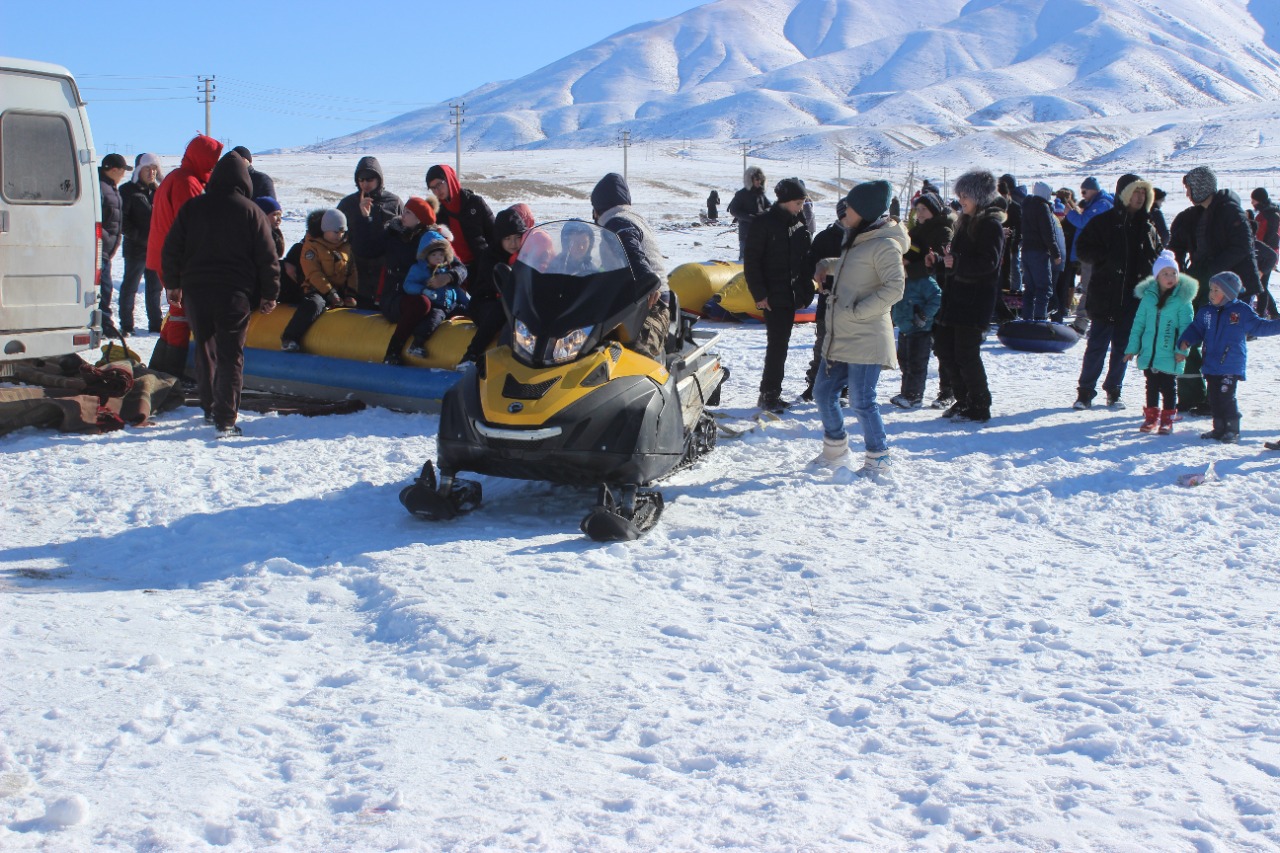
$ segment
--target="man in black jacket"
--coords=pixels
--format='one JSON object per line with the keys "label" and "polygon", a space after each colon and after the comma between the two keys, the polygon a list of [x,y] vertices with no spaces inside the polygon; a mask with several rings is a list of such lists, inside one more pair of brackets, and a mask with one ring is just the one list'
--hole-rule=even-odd
{"label": "man in black jacket", "polygon": [[1041,181],[1034,184],[1032,194],[1026,197],[1021,206],[1022,240],[1022,263],[1025,283],[1021,318],[1025,320],[1047,321],[1057,271],[1063,264],[1065,252],[1065,239],[1059,222],[1053,211],[1053,191],[1050,185]]}
{"label": "man in black jacket", "polygon": [[161,177],[158,157],[151,153],[142,153],[136,157],[133,176],[119,187],[122,204],[124,276],[120,288],[119,299],[120,329],[123,334],[130,335],[134,332],[134,304],[139,283],[145,280],[145,302],[149,332],[159,333],[163,322],[160,297],[162,287],[157,271],[146,269],[146,257],[149,240],[152,202]]}
{"label": "man in black jacket", "polygon": [[1022,205],[1027,196],[1025,188],[1017,184],[1017,180],[1011,173],[1000,176],[997,186],[998,191],[1006,203],[1006,228],[1005,254],[1002,264],[1002,288],[1012,293],[1022,293],[1024,288],[1021,249],[1023,228],[1022,219],[1023,210]]}
{"label": "man in black jacket", "polygon": [[172,301],[184,305],[195,343],[195,369],[200,398],[207,420],[216,426],[219,437],[240,435],[236,422],[243,380],[243,353],[250,313],[256,305],[265,315],[274,309],[279,289],[279,265],[268,219],[249,197],[253,189],[245,161],[232,151],[222,158],[214,169],[204,195],[192,199],[182,206],[164,241],[161,275]]}
{"label": "man in black jacket", "polygon": [[1094,218],[1076,237],[1076,252],[1081,261],[1092,265],[1092,275],[1086,297],[1088,314],[1091,322],[1078,383],[1078,396],[1073,408],[1090,409],[1109,349],[1110,361],[1103,384],[1108,407],[1123,408],[1120,400],[1127,361],[1123,360],[1139,301],[1133,291],[1138,282],[1151,275],[1153,264],[1161,249],[1161,239],[1148,214],[1154,199],[1154,189],[1150,183],[1130,174],[1118,187],[1116,206]]}
{"label": "man in black jacket", "polygon": [[841,196],[836,205],[836,220],[813,238],[806,266],[810,268],[810,277],[819,286],[815,316],[815,339],[811,361],[806,373],[806,386],[799,399],[812,403],[814,387],[821,358],[822,343],[825,336],[826,303],[829,287],[825,278],[834,274],[821,265],[824,260],[834,259],[840,256],[847,231],[842,223],[847,207],[847,200]]}
{"label": "man in black jacket", "polygon": [[103,333],[113,336],[120,334],[111,319],[113,290],[112,271],[112,260],[120,246],[122,225],[122,201],[117,187],[127,172],[132,171],[125,158],[116,152],[104,157],[99,168],[101,203],[101,263],[99,283],[99,307],[102,317]]}
{"label": "man in black jacket", "polygon": [[426,174],[426,185],[439,201],[438,221],[449,228],[453,235],[451,245],[456,255],[468,268],[468,277],[482,278],[484,260],[494,242],[494,214],[485,199],[471,190],[462,187],[454,169],[447,165],[439,164],[429,168]]}
{"label": "man in black jacket", "polygon": [[268,197],[278,200],[273,179],[268,175],[254,168],[252,154],[246,146],[236,146],[231,150],[241,156],[248,165],[253,193],[253,198]]}
{"label": "man in black jacket", "polygon": [[[1261,186],[1254,189],[1251,195],[1251,202],[1256,214],[1255,220],[1257,228],[1254,238],[1280,254],[1280,210],[1270,198],[1267,190]],[[1272,269],[1261,270],[1260,282],[1262,293],[1259,300],[1258,313],[1267,316],[1276,317],[1278,313],[1276,303],[1269,290],[1269,280]]]}
{"label": "man in black jacket", "polygon": [[347,217],[348,236],[356,262],[359,293],[357,297],[360,307],[371,308],[376,306],[382,282],[385,233],[392,220],[403,212],[403,206],[399,197],[385,189],[383,171],[377,158],[368,155],[358,161],[354,175],[357,191],[343,198],[336,207]]}
{"label": "man in black jacket", "polygon": [[775,186],[776,201],[766,213],[751,221],[744,252],[744,272],[748,288],[765,317],[767,345],[757,405],[767,411],[782,412],[790,405],[780,398],[788,348],[797,308],[806,307],[814,296],[813,268],[807,263],[811,246],[810,234],[801,215],[806,196],[806,188],[799,178],[786,178]]}
{"label": "man in black jacket", "polygon": [[737,224],[739,233],[739,261],[744,260],[746,242],[751,222],[757,217],[764,214],[770,207],[770,202],[765,193],[765,174],[759,167],[751,166],[744,171],[744,187],[737,191],[727,207],[727,211]]}

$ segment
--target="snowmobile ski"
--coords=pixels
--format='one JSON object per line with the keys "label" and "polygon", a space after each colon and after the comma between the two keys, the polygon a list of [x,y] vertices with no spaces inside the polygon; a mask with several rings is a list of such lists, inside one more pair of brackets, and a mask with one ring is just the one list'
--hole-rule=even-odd
{"label": "snowmobile ski", "polygon": [[433,462],[427,461],[418,477],[413,484],[404,488],[399,495],[400,502],[414,516],[431,521],[449,520],[474,509],[480,505],[482,498],[482,488],[479,482],[448,477],[437,478]]}

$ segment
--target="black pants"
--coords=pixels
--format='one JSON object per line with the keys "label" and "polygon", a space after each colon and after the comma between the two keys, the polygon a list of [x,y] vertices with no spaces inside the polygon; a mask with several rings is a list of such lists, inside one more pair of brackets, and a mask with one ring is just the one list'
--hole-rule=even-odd
{"label": "black pants", "polygon": [[1056,322],[1063,322],[1070,316],[1071,306],[1075,296],[1076,279],[1079,272],[1079,262],[1075,261],[1066,262],[1058,275],[1055,284],[1050,316]]}
{"label": "black pants", "polygon": [[922,400],[926,384],[929,363],[933,341],[933,335],[930,331],[907,333],[899,332],[897,346],[897,356],[902,373],[901,395],[911,400]]}
{"label": "black pants", "polygon": [[827,295],[820,292],[817,297],[817,303],[815,315],[815,339],[811,361],[806,373],[806,388],[811,392],[813,388],[821,360],[821,353],[826,331]]}
{"label": "black pants", "polygon": [[1216,433],[1226,432],[1230,424],[1234,431],[1238,431],[1240,416],[1236,396],[1239,377],[1232,375],[1208,375],[1204,377],[1207,387],[1208,401],[1212,410],[1213,428]]}
{"label": "black pants", "polygon": [[206,292],[184,291],[184,306],[194,341],[195,353],[195,373],[201,405],[219,428],[231,427],[236,422],[243,383],[244,347],[251,310],[248,294],[240,292]]}
{"label": "black pants", "polygon": [[1200,374],[1203,363],[1201,348],[1197,346],[1190,348],[1185,362],[1186,374],[1177,378],[1177,397],[1180,410],[1184,411],[1207,401],[1205,380]]}
{"label": "black pants", "polygon": [[771,399],[780,397],[791,335],[794,325],[795,309],[793,305],[781,305],[776,308],[764,311],[767,341],[764,365],[759,391],[762,396]]}
{"label": "black pants", "polygon": [[1177,379],[1175,375],[1148,369],[1143,371],[1146,378],[1146,407],[1151,408],[1160,408],[1171,411],[1176,408],[1177,398],[1176,393]]}
{"label": "black pants", "polygon": [[282,339],[299,343],[309,328],[326,310],[326,301],[320,294],[309,291],[297,305],[294,313],[282,333]]}
{"label": "black pants", "polygon": [[162,287],[158,274],[152,270],[145,269],[145,254],[136,258],[126,255],[124,259],[124,273],[119,292],[119,328],[127,334],[132,334],[135,328],[134,319],[136,294],[140,283],[145,281],[145,304],[149,331],[158,333],[162,327],[161,295]]}
{"label": "black pants", "polygon": [[472,300],[467,312],[475,323],[476,331],[466,353],[476,360],[487,351],[507,322],[506,314],[499,298]]}
{"label": "black pants", "polygon": [[985,326],[951,325],[935,324],[934,336],[941,369],[950,376],[955,399],[958,404],[970,409],[989,411],[991,403],[991,396],[981,355],[982,336],[985,330]]}

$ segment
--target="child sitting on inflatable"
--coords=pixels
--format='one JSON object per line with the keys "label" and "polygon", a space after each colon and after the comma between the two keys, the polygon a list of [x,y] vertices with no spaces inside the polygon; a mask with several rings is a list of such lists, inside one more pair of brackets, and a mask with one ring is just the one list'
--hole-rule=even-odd
{"label": "child sitting on inflatable", "polygon": [[467,276],[466,266],[454,255],[447,227],[439,226],[423,234],[417,261],[406,276],[402,289],[399,321],[389,343],[384,362],[388,364],[403,364],[401,350],[412,335],[412,343],[406,354],[424,359],[428,339],[449,316],[463,313],[469,305],[469,298],[462,286]]}
{"label": "child sitting on inflatable", "polygon": [[[300,352],[301,341],[306,332],[328,308],[355,307],[358,287],[356,266],[353,260],[351,246],[347,238],[347,223],[345,214],[335,208],[323,211],[315,230],[309,230],[303,244],[301,259],[303,297],[282,334],[281,349],[286,352]],[[309,225],[315,217],[308,217]]]}

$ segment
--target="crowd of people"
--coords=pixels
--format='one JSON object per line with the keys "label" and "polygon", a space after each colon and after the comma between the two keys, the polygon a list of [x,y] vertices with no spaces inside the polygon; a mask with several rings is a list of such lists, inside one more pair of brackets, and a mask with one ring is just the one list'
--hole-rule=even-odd
{"label": "crowd of people", "polygon": [[[1107,406],[1120,408],[1127,364],[1136,361],[1148,381],[1141,431],[1168,434],[1181,415],[1212,414],[1214,427],[1202,437],[1233,443],[1241,430],[1235,388],[1245,375],[1245,340],[1280,332],[1267,282],[1280,250],[1280,212],[1263,187],[1253,191],[1251,211],[1204,166],[1189,171],[1182,181],[1191,206],[1166,225],[1161,208],[1165,193],[1137,175],[1124,174],[1110,193],[1092,176],[1075,191],[1035,181],[1030,192],[1013,177],[975,169],[956,180],[951,200],[926,180],[902,217],[895,191],[885,180],[860,183],[836,203],[836,220],[819,232],[808,191],[799,177],[778,181],[769,200],[764,171],[752,166],[726,209],[736,222],[746,283],[766,321],[766,351],[757,404],[772,413],[788,408],[782,390],[795,313],[817,297],[817,332],[802,399],[816,402],[824,424],[821,460],[842,468],[851,466],[843,406],[850,406],[864,433],[864,472],[888,467],[888,443],[875,394],[882,369],[902,368],[901,391],[888,402],[905,409],[923,408],[930,357],[936,357],[940,388],[930,404],[954,421],[985,424],[992,416],[992,399],[981,348],[994,322],[1018,317],[1032,323],[1067,322],[1087,337],[1074,407],[1093,407],[1100,379]],[[195,376],[206,418],[221,434],[236,435],[245,334],[252,310],[270,313],[280,301],[296,306],[280,340],[283,352],[305,352],[308,330],[325,311],[343,306],[379,310],[394,327],[384,361],[393,365],[429,354],[432,334],[452,315],[466,314],[478,329],[462,361],[476,361],[505,326],[497,270],[513,261],[536,222],[527,204],[494,213],[484,198],[463,186],[450,165],[432,165],[424,176],[428,194],[404,200],[388,190],[377,158],[361,157],[353,173],[355,189],[333,208],[311,211],[303,240],[286,250],[273,180],[253,167],[251,152],[199,135],[188,145],[179,168],[164,176],[155,154],[140,154],[132,167],[117,153],[102,160],[103,238],[100,308],[107,335],[133,334],[136,289],[144,282],[148,330],[161,329],[161,289],[169,298],[169,323],[188,324],[197,347]],[[649,321],[634,348],[653,354],[662,349],[671,313],[664,260],[652,228],[632,207],[629,187],[619,174],[601,178],[590,196],[594,222],[617,235],[634,276],[649,296]],[[118,250],[124,259],[118,326],[112,311],[112,262]],[[561,264],[572,264],[574,238],[590,247],[591,229],[575,238],[567,228]],[[711,193],[708,213],[714,217],[719,195]]]}

